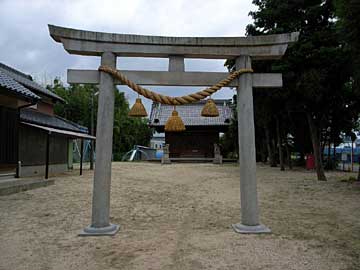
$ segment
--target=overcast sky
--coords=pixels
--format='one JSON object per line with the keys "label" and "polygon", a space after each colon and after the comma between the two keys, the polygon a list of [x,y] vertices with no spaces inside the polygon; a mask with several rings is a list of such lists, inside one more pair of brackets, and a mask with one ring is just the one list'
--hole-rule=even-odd
{"label": "overcast sky", "polygon": [[[62,45],[51,39],[48,32],[47,24],[94,31],[134,34],[176,36],[244,36],[246,25],[252,22],[248,15],[249,11],[255,9],[250,0],[147,0],[115,0],[111,1],[101,0],[0,0],[0,62],[32,75],[39,83],[49,82],[56,77],[60,77],[66,82],[66,70],[70,68],[87,69],[97,69],[100,62],[99,57],[70,55],[63,49]],[[167,70],[168,59],[140,58],[118,58],[117,65],[119,69],[146,70]],[[223,60],[193,60],[185,61],[185,70],[190,71],[225,71]],[[170,95],[181,95],[201,88],[158,88],[151,88]],[[213,96],[217,98],[231,98],[233,94],[232,90],[226,89]],[[120,91],[124,91],[131,104],[136,95],[126,87],[120,87]],[[146,106],[148,109],[151,103],[145,101]]]}

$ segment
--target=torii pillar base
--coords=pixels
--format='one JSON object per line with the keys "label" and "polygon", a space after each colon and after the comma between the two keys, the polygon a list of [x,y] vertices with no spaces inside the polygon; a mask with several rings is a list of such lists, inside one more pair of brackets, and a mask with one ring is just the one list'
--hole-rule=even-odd
{"label": "torii pillar base", "polygon": [[262,224],[251,226],[246,225],[239,223],[235,224],[232,225],[232,226],[235,232],[243,234],[258,234],[271,233],[271,229]]}
{"label": "torii pillar base", "polygon": [[82,230],[79,234],[79,236],[112,236],[116,234],[119,231],[120,227],[119,225],[111,224],[110,225],[105,227],[97,228],[90,226],[87,227]]}

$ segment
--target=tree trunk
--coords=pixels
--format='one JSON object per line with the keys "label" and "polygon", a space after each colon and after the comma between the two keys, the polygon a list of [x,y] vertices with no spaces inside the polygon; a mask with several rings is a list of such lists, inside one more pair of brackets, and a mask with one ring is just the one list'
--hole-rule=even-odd
{"label": "tree trunk", "polygon": [[289,169],[293,169],[292,168],[291,153],[289,147],[287,143],[286,142],[285,146],[287,158],[287,164],[289,168]]}
{"label": "tree trunk", "polygon": [[353,140],[351,143],[351,172],[353,172],[353,168],[354,160],[353,162],[354,153],[353,144]]}
{"label": "tree trunk", "polygon": [[267,126],[264,127],[265,131],[265,136],[266,142],[268,153],[270,166],[272,167],[276,167],[276,162],[275,157],[271,144],[270,138],[270,134],[269,130]]}
{"label": "tree trunk", "polygon": [[271,143],[272,150],[273,156],[271,167],[277,167],[278,160],[277,157],[277,148],[275,138],[272,138]]}
{"label": "tree trunk", "polygon": [[280,164],[280,170],[283,171],[285,170],[284,163],[283,153],[282,148],[282,141],[280,129],[280,122],[278,117],[276,117],[276,129],[278,145],[279,156]]}
{"label": "tree trunk", "polygon": [[[94,93],[91,93],[91,122],[90,131],[92,136],[94,136]],[[90,170],[93,170],[94,168],[94,140],[91,140],[90,155]]]}
{"label": "tree trunk", "polygon": [[266,140],[262,140],[261,155],[263,165],[264,164],[266,164],[268,154],[267,151],[267,147]]}
{"label": "tree trunk", "polygon": [[300,153],[299,164],[301,164],[301,166],[305,167],[306,165],[305,157],[305,153],[301,152]]}
{"label": "tree trunk", "polygon": [[333,146],[333,160],[334,168],[336,169],[337,168],[336,155],[336,148],[335,141],[334,139]]}
{"label": "tree trunk", "polygon": [[325,181],[327,180],[325,175],[323,166],[321,158],[320,142],[319,137],[319,133],[313,119],[311,114],[310,113],[306,113],[309,126],[314,155],[317,175],[318,180],[321,181]]}

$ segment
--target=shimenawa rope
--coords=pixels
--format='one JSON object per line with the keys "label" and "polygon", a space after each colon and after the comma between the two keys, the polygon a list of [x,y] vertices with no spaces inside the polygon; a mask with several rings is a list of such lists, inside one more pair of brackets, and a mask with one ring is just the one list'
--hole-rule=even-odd
{"label": "shimenawa rope", "polygon": [[97,69],[100,71],[106,72],[125,84],[139,94],[158,103],[172,105],[180,105],[192,103],[196,102],[205,98],[211,95],[227,85],[241,74],[246,73],[251,73],[254,71],[251,69],[240,69],[236,71],[231,73],[224,79],[220,81],[214,85],[198,92],[183,96],[176,97],[172,97],[156,93],[139,85],[138,85],[130,80],[119,71],[111,67],[102,65]]}

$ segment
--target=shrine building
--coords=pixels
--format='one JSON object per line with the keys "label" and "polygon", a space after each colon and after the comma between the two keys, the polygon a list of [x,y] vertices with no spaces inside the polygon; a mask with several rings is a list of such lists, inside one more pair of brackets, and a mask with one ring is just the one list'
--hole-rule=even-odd
{"label": "shrine building", "polygon": [[170,158],[214,158],[214,144],[219,142],[219,136],[221,132],[226,132],[230,124],[232,117],[232,100],[216,99],[218,100],[214,100],[219,112],[219,117],[205,117],[201,116],[201,111],[206,101],[202,101],[195,103],[178,106],[175,107],[177,111],[185,124],[186,130],[182,132],[166,132],[164,131],[165,125],[175,106],[156,103],[152,104],[149,122],[149,126],[154,128],[159,133],[165,132],[165,140],[165,144],[169,144]]}

